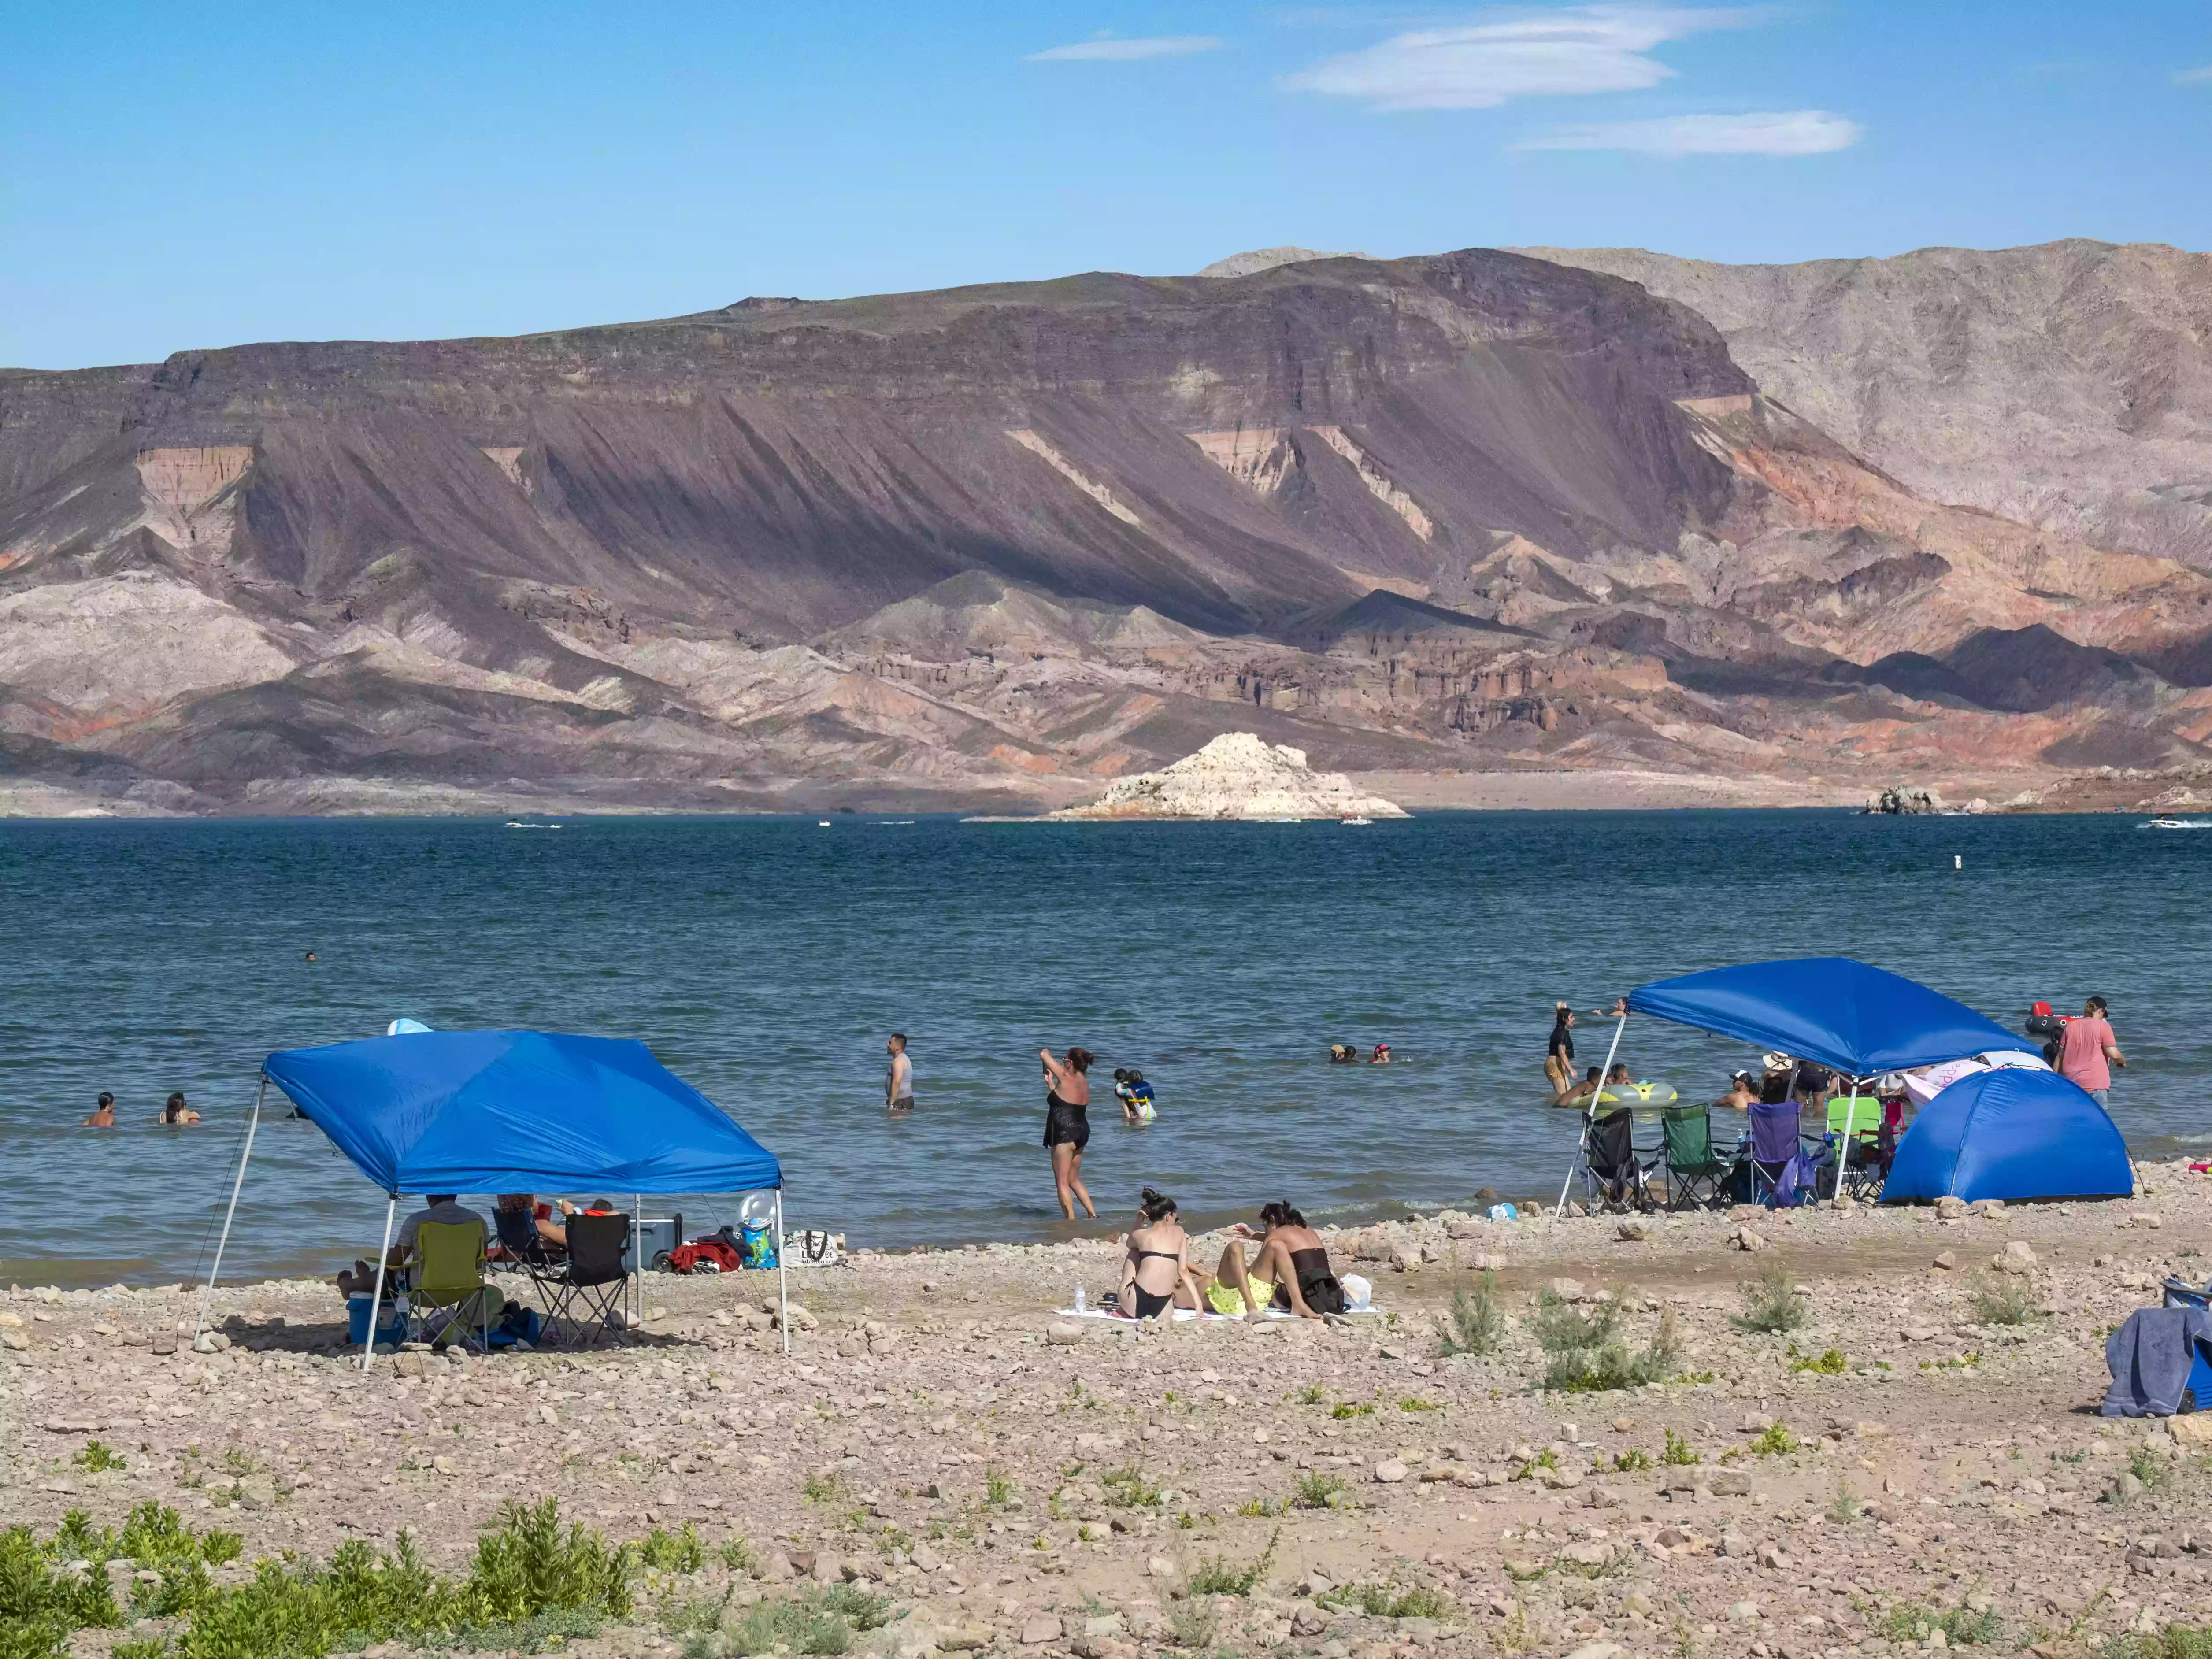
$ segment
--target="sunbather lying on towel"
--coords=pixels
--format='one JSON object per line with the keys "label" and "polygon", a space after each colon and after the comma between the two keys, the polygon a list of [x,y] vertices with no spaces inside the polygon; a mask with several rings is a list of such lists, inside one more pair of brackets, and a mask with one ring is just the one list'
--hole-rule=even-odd
{"label": "sunbather lying on towel", "polygon": [[1288,1200],[1278,1200],[1262,1207],[1261,1233],[1239,1222],[1231,1231],[1260,1243],[1255,1257],[1247,1264],[1242,1244],[1232,1243],[1224,1249],[1218,1276],[1207,1277],[1204,1286],[1207,1306],[1216,1313],[1231,1316],[1256,1314],[1271,1306],[1311,1318],[1345,1312],[1346,1300],[1320,1238]]}

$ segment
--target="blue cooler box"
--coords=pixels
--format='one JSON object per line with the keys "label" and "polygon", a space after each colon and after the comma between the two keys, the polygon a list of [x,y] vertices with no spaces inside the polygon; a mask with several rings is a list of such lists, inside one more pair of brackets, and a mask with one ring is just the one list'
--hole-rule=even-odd
{"label": "blue cooler box", "polygon": [[[359,1347],[368,1341],[372,1297],[366,1293],[356,1293],[348,1297],[349,1346]],[[385,1318],[376,1332],[376,1343],[395,1345],[405,1340],[405,1322],[394,1305],[388,1302],[385,1305]]]}

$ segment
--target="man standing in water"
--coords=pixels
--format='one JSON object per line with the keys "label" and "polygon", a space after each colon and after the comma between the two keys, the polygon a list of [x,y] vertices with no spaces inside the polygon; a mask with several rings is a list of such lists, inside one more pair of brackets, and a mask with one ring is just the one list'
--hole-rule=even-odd
{"label": "man standing in water", "polygon": [[2087,999],[2081,1017],[2066,1021],[2061,1037],[2057,1070],[2094,1097],[2101,1108],[2106,1105],[2112,1065],[2125,1070],[2126,1060],[2117,1045],[2116,1036],[2106,1018],[2108,1006],[2104,997],[2094,994]]}
{"label": "man standing in water", "polygon": [[907,1039],[903,1033],[893,1033],[887,1041],[886,1048],[890,1057],[885,1082],[886,1109],[894,1114],[909,1113],[914,1109],[912,1065],[906,1053]]}
{"label": "man standing in water", "polygon": [[102,1091],[98,1097],[94,1112],[82,1121],[82,1127],[112,1127],[116,1126],[113,1096],[111,1092]]}

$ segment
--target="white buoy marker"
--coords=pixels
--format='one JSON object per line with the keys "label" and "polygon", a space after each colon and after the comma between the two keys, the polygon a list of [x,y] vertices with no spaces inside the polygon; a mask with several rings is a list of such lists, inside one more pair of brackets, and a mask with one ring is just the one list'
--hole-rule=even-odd
{"label": "white buoy marker", "polygon": [[1954,854],[1954,870],[1962,870],[1963,866],[1962,855]]}

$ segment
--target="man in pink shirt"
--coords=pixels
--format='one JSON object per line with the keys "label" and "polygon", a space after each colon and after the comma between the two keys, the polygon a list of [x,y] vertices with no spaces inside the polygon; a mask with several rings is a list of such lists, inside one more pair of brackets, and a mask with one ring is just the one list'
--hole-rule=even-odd
{"label": "man in pink shirt", "polygon": [[2125,1069],[2126,1060],[2118,1047],[2115,1034],[2106,1017],[2108,1005],[2102,996],[2087,997],[2081,1017],[2066,1022],[2062,1036],[2057,1069],[2097,1100],[2100,1107],[2106,1105],[2111,1078],[2109,1065]]}

